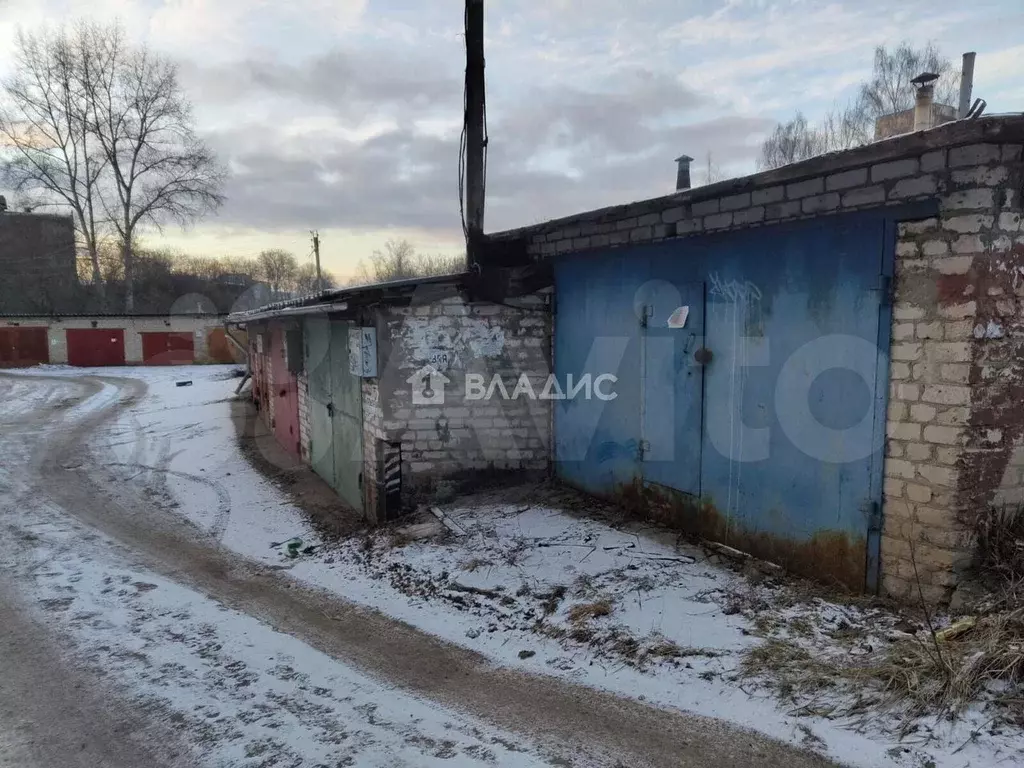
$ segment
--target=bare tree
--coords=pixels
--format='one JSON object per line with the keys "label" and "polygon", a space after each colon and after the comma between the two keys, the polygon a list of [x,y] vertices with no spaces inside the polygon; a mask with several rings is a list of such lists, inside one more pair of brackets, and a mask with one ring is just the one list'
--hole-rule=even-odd
{"label": "bare tree", "polygon": [[815,156],[825,151],[822,134],[808,123],[804,115],[798,112],[794,118],[785,123],[780,123],[763,143],[758,164],[761,169],[775,168]]}
{"label": "bare tree", "polygon": [[842,107],[835,107],[826,114],[818,128],[821,144],[826,152],[843,150],[866,144],[871,140],[874,119],[866,119],[864,111],[858,103],[852,103]]}
{"label": "bare tree", "polygon": [[418,276],[415,268],[416,256],[415,249],[409,241],[404,239],[391,239],[386,242],[383,250],[374,250],[369,259],[369,263],[360,262],[356,277],[356,283],[371,283],[398,280]]}
{"label": "bare tree", "polygon": [[915,101],[915,89],[910,80],[926,71],[940,75],[934,92],[938,103],[957,104],[960,77],[949,59],[943,55],[931,41],[922,49],[913,49],[908,42],[904,41],[891,50],[882,45],[875,48],[872,77],[861,85],[857,107],[871,124],[879,117],[913,108]]}
{"label": "bare tree", "polygon": [[[311,295],[316,293],[318,288],[316,267],[314,263],[306,262],[298,267],[297,271],[294,278],[295,290],[301,295]],[[337,281],[333,274],[326,270],[321,270],[322,285],[324,289],[329,289],[337,286]]]}
{"label": "bare tree", "polygon": [[262,251],[257,257],[258,271],[261,278],[268,286],[275,296],[286,291],[290,291],[294,288],[299,269],[298,263],[294,255],[287,251],[280,249],[270,249]]}
{"label": "bare tree", "polygon": [[85,61],[81,76],[92,117],[91,129],[99,144],[108,168],[109,183],[102,197],[105,210],[121,244],[124,267],[125,309],[130,312],[134,306],[132,245],[140,228],[148,224],[159,227],[171,220],[184,226],[224,202],[220,190],[225,174],[210,151],[194,132],[191,107],[178,82],[176,65],[142,47],[126,46],[120,26],[83,25],[78,29],[83,46],[96,53]]}
{"label": "bare tree", "polygon": [[714,161],[712,153],[709,149],[706,154],[704,163],[701,169],[698,184],[701,185],[710,185],[723,179],[724,175],[719,165]]}
{"label": "bare tree", "polygon": [[437,276],[462,273],[466,271],[466,258],[464,253],[460,254],[418,254],[415,267],[420,276]]}
{"label": "bare tree", "polygon": [[59,203],[70,207],[80,242],[88,257],[92,282],[102,285],[99,245],[101,234],[99,184],[107,162],[90,128],[92,109],[82,81],[83,69],[104,66],[97,53],[83,45],[83,29],[78,27],[70,33],[63,29],[33,34],[19,32],[15,46],[14,75],[2,82],[3,103],[0,109],[0,140],[5,145],[1,165],[4,178],[13,189],[24,194],[36,205]]}
{"label": "bare tree", "polygon": [[940,75],[935,96],[940,103],[956,104],[960,78],[947,58],[943,57],[932,42],[921,49],[915,49],[904,41],[891,50],[881,45],[875,49],[873,71],[870,79],[861,84],[856,100],[848,105],[831,109],[818,124],[810,124],[801,112],[788,122],[779,124],[770,136],[763,142],[757,166],[762,169],[774,168],[829,152],[847,149],[869,143],[873,134],[876,120],[882,116],[904,111],[914,106],[916,92],[910,80],[926,70]]}
{"label": "bare tree", "polygon": [[184,225],[221,204],[222,170],[207,147],[194,134],[190,106],[178,83],[176,68],[170,61],[127,43],[120,26],[81,22],[69,30],[18,35],[15,75],[3,83],[4,102],[0,111],[0,139],[5,145],[2,172],[16,191],[36,195],[41,204],[64,203],[71,208],[76,228],[91,263],[93,280],[100,284],[104,271],[100,246],[109,229],[120,245],[126,310],[133,309],[133,245],[142,227],[174,221]]}
{"label": "bare tree", "polygon": [[392,281],[410,278],[459,273],[465,270],[466,261],[464,255],[452,255],[440,254],[426,255],[416,253],[414,246],[406,239],[392,240],[386,242],[383,250],[375,250],[370,257],[369,262],[360,262],[356,275],[350,283],[354,285]]}

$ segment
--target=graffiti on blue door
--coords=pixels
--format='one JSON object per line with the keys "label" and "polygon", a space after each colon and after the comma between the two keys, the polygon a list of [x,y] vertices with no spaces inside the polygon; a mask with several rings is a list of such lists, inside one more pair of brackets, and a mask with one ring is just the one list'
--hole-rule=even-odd
{"label": "graffiti on blue door", "polygon": [[555,368],[558,376],[615,373],[617,398],[613,401],[570,401],[555,403],[556,472],[566,481],[601,495],[637,494],[680,525],[853,586],[870,585],[869,541],[876,528],[880,497],[888,354],[888,311],[884,288],[891,266],[890,218],[862,213],[567,257],[556,262]]}

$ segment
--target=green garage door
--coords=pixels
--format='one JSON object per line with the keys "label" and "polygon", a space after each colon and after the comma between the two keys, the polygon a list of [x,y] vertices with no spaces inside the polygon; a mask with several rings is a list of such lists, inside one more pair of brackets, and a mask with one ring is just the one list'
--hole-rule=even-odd
{"label": "green garage door", "polygon": [[314,471],[330,484],[347,504],[360,511],[363,507],[361,484],[362,460],[362,420],[361,379],[349,372],[348,338],[352,323],[311,317],[305,321],[305,361],[309,384],[310,458]]}

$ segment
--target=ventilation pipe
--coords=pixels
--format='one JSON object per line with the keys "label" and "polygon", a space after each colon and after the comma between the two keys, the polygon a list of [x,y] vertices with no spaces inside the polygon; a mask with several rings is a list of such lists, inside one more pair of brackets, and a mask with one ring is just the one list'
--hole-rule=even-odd
{"label": "ventilation pipe", "polygon": [[934,73],[926,72],[910,80],[917,87],[914,114],[914,123],[913,128],[915,132],[930,129],[933,125],[933,112],[934,84],[939,76]]}
{"label": "ventilation pipe", "polygon": [[688,190],[691,186],[690,173],[690,165],[694,158],[682,154],[680,157],[676,158],[677,168],[676,191]]}
{"label": "ventilation pipe", "polygon": [[976,52],[965,52],[962,58],[962,67],[958,108],[958,118],[962,119],[966,118],[970,110],[973,87],[973,80]]}

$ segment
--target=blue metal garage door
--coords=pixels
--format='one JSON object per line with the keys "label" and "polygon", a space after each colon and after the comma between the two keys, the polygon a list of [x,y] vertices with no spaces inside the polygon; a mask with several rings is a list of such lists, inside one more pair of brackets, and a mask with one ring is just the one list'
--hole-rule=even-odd
{"label": "blue metal garage door", "polygon": [[560,378],[612,371],[618,378],[614,400],[576,399],[555,404],[556,473],[568,482],[602,495],[639,494],[673,523],[785,563],[796,570],[859,587],[872,580],[868,541],[877,535],[888,362],[888,308],[883,298],[891,269],[892,223],[878,214],[836,216],[746,231],[566,257],[556,263],[555,367]]}

